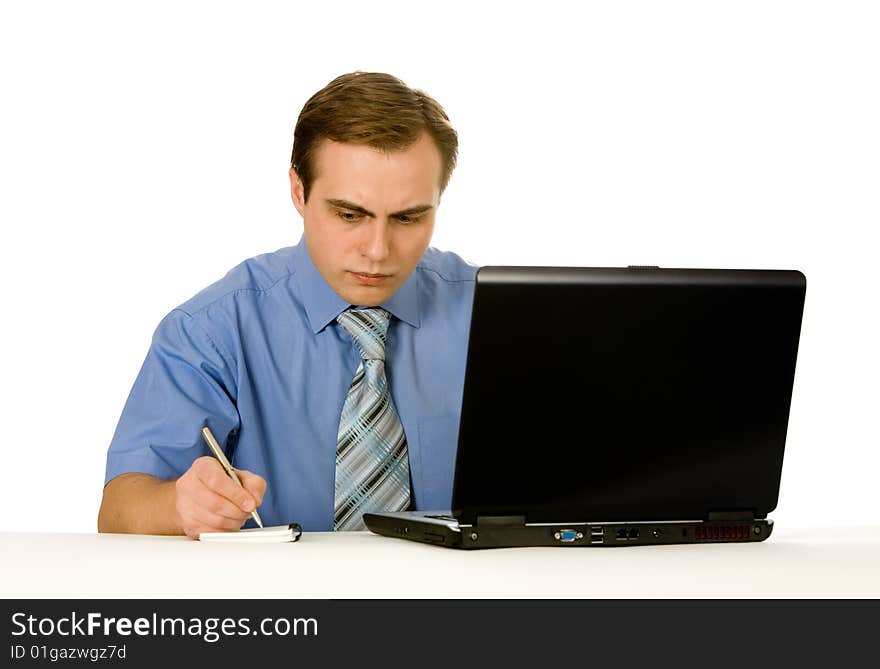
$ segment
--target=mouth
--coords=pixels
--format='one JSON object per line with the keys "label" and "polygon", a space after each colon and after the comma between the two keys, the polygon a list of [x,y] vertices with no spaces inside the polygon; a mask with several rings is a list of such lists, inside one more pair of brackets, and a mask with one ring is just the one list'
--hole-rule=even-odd
{"label": "mouth", "polygon": [[354,279],[354,280],[362,285],[373,286],[379,286],[393,275],[387,274],[365,273],[349,271],[349,273]]}

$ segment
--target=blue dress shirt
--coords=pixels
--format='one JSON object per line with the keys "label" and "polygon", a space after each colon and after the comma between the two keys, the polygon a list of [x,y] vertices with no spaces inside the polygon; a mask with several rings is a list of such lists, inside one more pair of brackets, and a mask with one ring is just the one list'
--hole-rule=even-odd
{"label": "blue dress shirt", "polygon": [[[210,454],[199,432],[207,424],[236,468],[250,470],[267,479],[267,490],[259,511],[265,525],[299,522],[304,530],[325,531],[333,528],[336,443],[341,411],[360,358],[353,341],[334,320],[349,305],[331,289],[312,263],[303,238],[298,245],[249,259],[166,316],[156,329],[149,352],[130,393],[108,452],[105,483],[125,472],[143,472],[166,480],[182,475],[197,457]],[[414,499],[416,509],[449,509],[476,269],[454,254],[429,248],[408,281],[382,306],[393,315],[386,345],[386,370],[392,397],[407,438]]]}

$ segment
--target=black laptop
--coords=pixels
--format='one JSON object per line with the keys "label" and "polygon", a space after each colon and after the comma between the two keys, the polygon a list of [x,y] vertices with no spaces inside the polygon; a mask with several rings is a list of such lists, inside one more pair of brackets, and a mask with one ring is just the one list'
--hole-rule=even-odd
{"label": "black laptop", "polygon": [[368,529],[382,535],[465,549],[522,546],[600,546],[763,541],[774,527],[766,515],[776,508],[806,287],[805,275],[797,271],[674,269],[634,266],[627,268],[482,267],[478,272],[470,333],[451,511],[364,514]]}

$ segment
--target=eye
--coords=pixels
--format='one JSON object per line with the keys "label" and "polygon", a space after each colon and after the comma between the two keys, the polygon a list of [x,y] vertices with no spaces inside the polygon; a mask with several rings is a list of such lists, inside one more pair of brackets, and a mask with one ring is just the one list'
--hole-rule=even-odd
{"label": "eye", "polygon": [[414,223],[419,220],[420,216],[414,215],[407,215],[403,214],[405,215],[400,215],[396,217],[398,221],[402,224],[406,225]]}
{"label": "eye", "polygon": [[337,210],[336,214],[339,218],[348,223],[358,222],[362,217],[362,215],[357,213],[345,210]]}

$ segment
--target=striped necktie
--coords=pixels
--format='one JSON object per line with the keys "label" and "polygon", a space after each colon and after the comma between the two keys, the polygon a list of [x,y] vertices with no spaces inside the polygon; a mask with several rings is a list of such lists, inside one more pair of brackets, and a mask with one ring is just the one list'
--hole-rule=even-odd
{"label": "striped necktie", "polygon": [[374,308],[359,310],[347,310],[338,316],[337,322],[352,338],[362,358],[348,392],[342,411],[338,435],[336,461],[334,530],[365,530],[362,514],[366,512],[406,510],[410,502],[409,466],[406,440],[402,425],[390,397],[385,371],[385,345],[390,316],[384,309]]}

